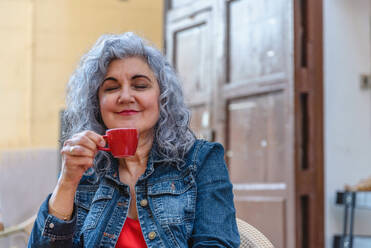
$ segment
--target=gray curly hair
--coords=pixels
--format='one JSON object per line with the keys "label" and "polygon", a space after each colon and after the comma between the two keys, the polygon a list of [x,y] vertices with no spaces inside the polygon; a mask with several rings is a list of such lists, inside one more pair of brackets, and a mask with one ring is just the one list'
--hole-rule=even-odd
{"label": "gray curly hair", "polygon": [[68,84],[67,89],[66,109],[64,113],[64,117],[65,129],[63,130],[61,142],[63,142],[74,134],[86,130],[91,130],[103,135],[107,128],[102,120],[99,107],[98,91],[101,85],[109,64],[112,60],[136,56],[144,58],[156,76],[160,88],[159,105],[160,112],[158,121],[154,129],[154,146],[155,150],[161,157],[165,161],[177,164],[183,160],[185,155],[195,141],[195,136],[189,127],[190,117],[190,111],[185,105],[181,86],[175,71],[160,51],[153,47],[149,43],[133,33],[130,32],[122,34],[116,35],[113,34],[101,36],[93,47],[82,58],[78,67],[71,77]]}

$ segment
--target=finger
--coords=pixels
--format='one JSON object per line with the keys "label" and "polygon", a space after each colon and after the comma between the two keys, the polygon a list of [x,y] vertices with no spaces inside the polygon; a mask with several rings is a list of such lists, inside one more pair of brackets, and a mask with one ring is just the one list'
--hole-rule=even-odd
{"label": "finger", "polygon": [[[79,145],[83,146],[94,151],[96,151],[98,146],[105,145],[105,142],[103,138],[99,135],[92,131],[83,131],[83,132],[73,135],[70,139],[66,141],[64,145],[66,146],[71,145],[69,146]],[[104,144],[102,143],[99,142],[104,142]]]}
{"label": "finger", "polygon": [[94,159],[90,157],[82,156],[66,156],[64,160],[65,165],[68,167],[82,167],[85,169],[89,168],[93,166]]}
{"label": "finger", "polygon": [[71,141],[72,140],[68,139],[64,141],[63,146],[63,147],[67,146],[71,144]]}
{"label": "finger", "polygon": [[84,156],[94,158],[96,152],[93,150],[80,145],[69,145],[62,148],[62,154],[65,154],[71,156]]}
{"label": "finger", "polygon": [[88,130],[89,131],[84,131],[85,135],[86,136],[90,138],[96,145],[97,146],[104,147],[106,143],[105,139],[100,135],[92,131]]}
{"label": "finger", "polygon": [[92,139],[88,137],[83,134],[80,135],[80,136],[74,138],[74,140],[70,143],[72,143],[71,145],[86,147],[85,148],[90,150],[94,153],[97,149],[97,144]]}

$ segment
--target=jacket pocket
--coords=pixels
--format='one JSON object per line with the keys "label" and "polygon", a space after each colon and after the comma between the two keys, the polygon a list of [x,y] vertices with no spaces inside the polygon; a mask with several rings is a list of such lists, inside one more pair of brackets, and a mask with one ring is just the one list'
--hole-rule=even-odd
{"label": "jacket pocket", "polygon": [[77,216],[77,229],[80,230],[83,224],[90,209],[93,199],[98,188],[98,186],[92,185],[82,185],[84,186],[79,186],[76,192],[75,199],[75,204],[76,208],[75,209]]}
{"label": "jacket pocket", "polygon": [[185,224],[185,222],[193,222],[196,204],[196,184],[193,175],[191,173],[177,178],[168,179],[159,181],[152,184],[148,185],[148,192],[150,203],[155,216],[161,223],[166,225],[173,224]]}
{"label": "jacket pocket", "polygon": [[104,185],[100,185],[93,197],[90,204],[89,205],[87,201],[79,202],[81,203],[76,203],[76,205],[80,205],[80,214],[86,214],[86,215],[82,224],[82,229],[83,231],[95,228],[101,217],[108,203],[112,198],[113,197],[114,189],[108,186]]}

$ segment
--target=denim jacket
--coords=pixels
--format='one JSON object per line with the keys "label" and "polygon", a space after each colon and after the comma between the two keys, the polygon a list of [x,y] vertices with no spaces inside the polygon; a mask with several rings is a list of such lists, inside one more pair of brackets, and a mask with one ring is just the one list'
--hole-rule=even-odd
{"label": "denim jacket", "polygon": [[[137,182],[135,188],[138,217],[144,238],[147,246],[159,248],[168,247],[239,247],[239,236],[236,223],[232,189],[224,159],[224,150],[220,144],[197,140],[187,154],[182,165],[175,166],[164,163],[155,153],[151,152],[148,160],[147,169]],[[50,194],[41,206],[30,237],[28,247],[114,247],[119,236],[127,215],[130,201],[129,187],[119,181],[117,159],[110,158],[112,163],[109,170],[99,177],[96,173],[83,177],[78,187],[75,195],[74,208],[72,219],[68,221],[61,220],[48,213],[48,203]]]}

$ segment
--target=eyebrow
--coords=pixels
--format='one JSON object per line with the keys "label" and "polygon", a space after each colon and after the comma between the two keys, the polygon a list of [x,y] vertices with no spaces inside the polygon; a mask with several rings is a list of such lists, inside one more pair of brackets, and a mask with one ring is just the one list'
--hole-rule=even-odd
{"label": "eyebrow", "polygon": [[[145,78],[149,81],[152,82],[152,81],[148,76],[141,74],[137,74],[133,76],[132,75],[131,80],[133,80],[137,78]],[[119,80],[114,77],[108,77],[104,79],[102,83],[102,84],[106,81],[111,80],[117,82],[119,82],[117,81]]]}
{"label": "eyebrow", "polygon": [[102,83],[102,84],[106,81],[110,80],[113,81],[118,82],[118,80],[116,78],[112,77],[108,77],[104,79]]}
{"label": "eyebrow", "polygon": [[152,81],[148,76],[140,74],[137,74],[133,76],[132,77],[131,79],[141,78],[141,77],[145,78],[149,81],[152,82]]}

